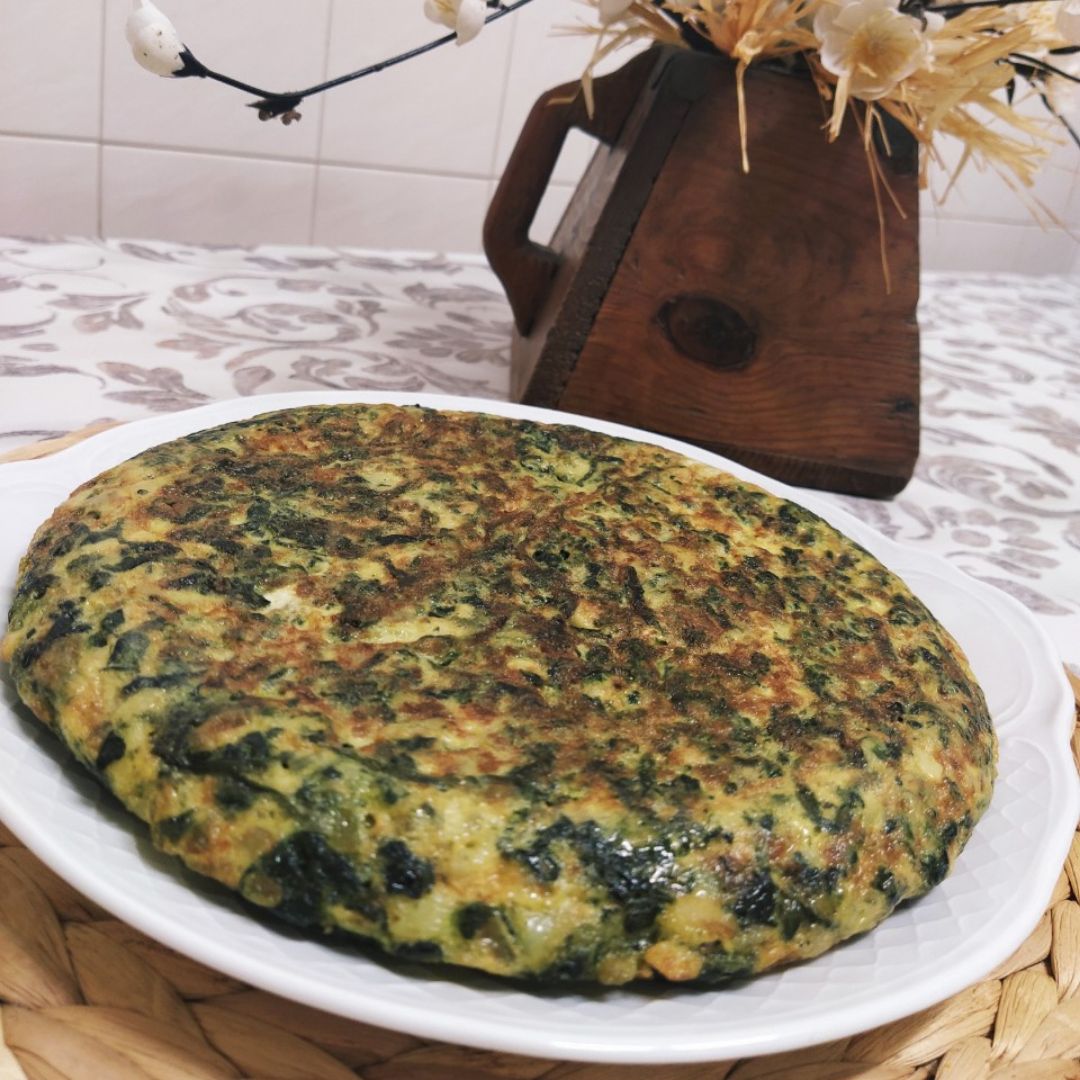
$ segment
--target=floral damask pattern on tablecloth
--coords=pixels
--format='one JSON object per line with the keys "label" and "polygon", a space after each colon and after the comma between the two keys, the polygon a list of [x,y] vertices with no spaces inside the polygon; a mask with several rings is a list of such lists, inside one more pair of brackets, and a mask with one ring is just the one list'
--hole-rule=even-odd
{"label": "floral damask pattern on tablecloth", "polygon": [[10,240],[0,240],[0,375],[4,404],[0,419],[0,448],[79,426],[106,415],[120,419],[190,407],[226,397],[292,390],[359,389],[442,392],[487,397],[506,395],[510,315],[500,287],[486,267],[429,255],[397,256],[327,249],[215,248],[147,242],[50,242]]}
{"label": "floral damask pattern on tablecloth", "polygon": [[922,333],[922,439],[915,477],[902,493],[888,502],[833,496],[867,522],[900,542],[930,548],[964,571],[1011,594],[1040,616],[1064,656],[1080,666],[1080,278],[938,274],[925,274],[919,316]]}
{"label": "floral damask pattern on tablecloth", "polygon": [[[0,450],[108,418],[126,420],[234,396],[303,389],[362,389],[442,392],[503,399],[508,391],[511,318],[501,287],[484,263],[429,254],[382,253],[318,247],[212,247],[161,242],[0,240]],[[1080,666],[1080,278],[926,274],[919,315],[923,334],[922,449],[916,476],[902,494],[888,502],[829,496],[896,540],[935,551],[965,571],[1010,593],[1037,614],[1065,656]]]}

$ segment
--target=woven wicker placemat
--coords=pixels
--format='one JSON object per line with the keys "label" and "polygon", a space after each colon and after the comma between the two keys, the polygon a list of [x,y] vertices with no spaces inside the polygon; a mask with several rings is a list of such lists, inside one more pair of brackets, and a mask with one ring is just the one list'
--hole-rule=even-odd
{"label": "woven wicker placemat", "polygon": [[[916,1080],[937,1076],[938,1080],[1080,1080],[1080,831],[1076,836],[1044,916],[1022,946],[989,977],[929,1010],[863,1034],[796,1052],[734,1062],[684,1066],[601,1066],[515,1056],[426,1041],[335,1017],[251,988],[169,950],[103,911],[61,881],[0,825],[0,1080],[198,1080],[205,1077],[245,1077],[272,1080],[561,1080]],[[99,427],[0,457],[0,461],[42,456],[95,432]],[[1080,708],[1072,742],[1073,757],[1080,771]],[[1070,676],[1079,703],[1080,683]]]}

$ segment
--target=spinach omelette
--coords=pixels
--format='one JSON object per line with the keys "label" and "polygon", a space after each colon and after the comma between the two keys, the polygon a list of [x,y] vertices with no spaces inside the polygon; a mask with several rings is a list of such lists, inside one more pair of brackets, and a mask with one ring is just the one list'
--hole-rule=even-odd
{"label": "spinach omelette", "polygon": [[957,645],[905,585],[863,549],[803,508],[671,451],[569,427],[421,408],[340,405],[284,410],[197,433],[146,451],[81,486],[37,533],[22,564],[2,653],[21,698],[151,831],[154,844],[299,928],[358,936],[397,956],[549,981],[726,980],[812,956],[879,923],[900,901],[921,895],[944,878],[991,798],[997,747],[984,699]]}

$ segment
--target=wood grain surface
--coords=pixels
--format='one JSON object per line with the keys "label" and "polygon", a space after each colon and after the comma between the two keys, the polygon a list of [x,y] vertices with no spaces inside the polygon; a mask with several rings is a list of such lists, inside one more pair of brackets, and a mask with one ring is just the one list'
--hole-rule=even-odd
{"label": "wood grain surface", "polygon": [[[884,236],[892,289],[883,276],[878,206],[862,136],[852,122],[833,145],[824,139],[820,98],[810,80],[765,70],[747,76],[750,173],[742,172],[734,66],[719,59],[679,50],[656,50],[637,104],[613,146],[598,153],[555,234],[546,265],[559,267],[541,303],[533,287],[513,345],[513,392],[517,400],[638,426],[700,444],[791,483],[867,495],[893,495],[910,479],[919,448],[919,333],[916,319],[919,285],[917,180],[909,157],[899,152],[883,166],[899,209],[882,193],[887,220]],[[500,245],[523,167],[508,175],[490,210],[484,233],[489,253]],[[540,249],[532,243],[532,262],[493,265],[513,297]],[[521,166],[533,141],[556,122],[527,126],[515,156]],[[627,114],[624,97],[615,97],[618,115]],[[532,116],[545,116],[544,98]]]}

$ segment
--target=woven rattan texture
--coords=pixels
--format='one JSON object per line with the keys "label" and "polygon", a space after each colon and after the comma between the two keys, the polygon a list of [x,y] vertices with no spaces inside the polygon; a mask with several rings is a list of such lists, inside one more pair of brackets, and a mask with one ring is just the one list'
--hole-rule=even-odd
{"label": "woven rattan texture", "polygon": [[[199,1080],[212,1077],[246,1077],[271,1080],[635,1080],[897,1080],[936,1077],[942,1080],[1080,1080],[1080,831],[1076,836],[1046,912],[1024,945],[991,976],[930,1010],[857,1036],[791,1053],[735,1062],[682,1066],[608,1066],[557,1062],[432,1043],[325,1014],[248,987],[177,954],[113,918],[62,882],[0,825],[0,1080]],[[1071,747],[1080,771],[1080,712]]]}
{"label": "woven rattan texture", "polygon": [[[704,1065],[636,1068],[561,1063],[430,1043],[327,1015],[250,988],[176,954],[115,919],[73,891],[0,826],[0,1080],[28,1077],[32,1080],[165,1080],[237,1076],[286,1080],[363,1077],[367,1080],[718,1080],[823,1080],[923,1078],[1019,1080],[1080,1077],[1080,832],[1076,836],[1046,913],[1022,947],[989,978],[923,1013],[852,1038],[793,1053],[744,1061]],[[1073,752],[1080,769],[1080,726],[1073,736]]]}

